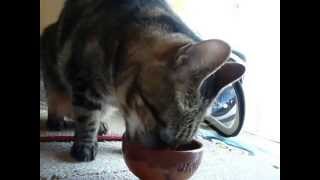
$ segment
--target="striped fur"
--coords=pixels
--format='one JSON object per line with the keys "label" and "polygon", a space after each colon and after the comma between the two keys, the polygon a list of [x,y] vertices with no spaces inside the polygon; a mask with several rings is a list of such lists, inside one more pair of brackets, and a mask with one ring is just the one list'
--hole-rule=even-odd
{"label": "striped fur", "polygon": [[[40,57],[45,83],[49,97],[55,94],[52,107],[49,106],[49,122],[54,122],[69,113],[76,122],[75,135],[77,139],[72,148],[71,153],[73,157],[80,161],[90,161],[94,159],[97,153],[97,142],[96,138],[101,118],[108,104],[113,104],[120,109],[126,122],[126,127],[129,138],[134,141],[138,141],[146,145],[153,146],[163,143],[172,146],[188,142],[192,139],[202,120],[206,109],[212,101],[216,94],[204,97],[199,90],[209,76],[217,75],[218,78],[213,78],[218,84],[213,83],[212,90],[216,92],[240,77],[244,71],[242,65],[234,65],[229,79],[225,81],[219,74],[226,74],[218,71],[226,62],[230,53],[230,47],[224,42],[217,40],[203,41],[192,32],[174,13],[164,0],[67,0],[63,11],[58,21],[46,29],[40,41]],[[58,104],[64,103],[65,107]],[[55,102],[56,98],[61,100]]]}

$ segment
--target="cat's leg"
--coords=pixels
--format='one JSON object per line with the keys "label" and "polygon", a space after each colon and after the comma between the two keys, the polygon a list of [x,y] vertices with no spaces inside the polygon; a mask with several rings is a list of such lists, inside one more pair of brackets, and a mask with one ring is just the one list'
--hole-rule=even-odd
{"label": "cat's leg", "polygon": [[102,110],[102,103],[97,100],[94,100],[81,93],[75,92],[75,95],[73,97],[73,107],[74,111],[75,129],[75,136],[76,140],[73,145],[71,149],[71,153],[72,157],[79,161],[90,161],[94,160],[98,149],[97,136],[103,111]]}
{"label": "cat's leg", "polygon": [[52,72],[48,73],[48,72],[44,73],[44,81],[45,87],[47,94],[48,115],[47,124],[47,128],[50,130],[56,131],[64,129],[68,126],[67,125],[63,118],[67,117],[72,118],[72,102],[70,94],[67,90],[68,89],[61,79],[57,74],[58,74],[55,69],[51,67],[50,71]]}
{"label": "cat's leg", "polygon": [[66,117],[72,118],[72,104],[71,97],[62,92],[51,90],[49,88],[48,93],[48,113],[47,128],[50,130],[55,131],[59,131],[64,129],[68,126],[65,120],[63,119]]}
{"label": "cat's leg", "polygon": [[[67,96],[68,93],[66,92],[55,90],[48,88],[48,113],[47,128],[50,130],[55,131],[59,131],[65,129],[75,128],[75,123],[73,114],[72,103],[72,99],[68,94]],[[101,121],[99,125],[98,135],[102,135],[108,133],[108,127],[106,122]],[[65,120],[66,117],[72,120],[73,121],[68,121],[68,124]]]}
{"label": "cat's leg", "polygon": [[65,128],[65,124],[64,117],[67,116],[73,116],[69,113],[73,111],[71,111],[71,99],[68,92],[68,86],[63,80],[59,72],[58,60],[57,57],[55,44],[57,24],[52,24],[46,28],[41,36],[40,41],[40,71],[42,72],[43,78],[44,87],[47,94],[48,115],[47,126],[49,130],[60,130]]}
{"label": "cat's leg", "polygon": [[[62,92],[57,92],[51,91],[49,92],[48,93],[48,114],[47,127],[49,130],[56,131],[61,131],[59,130],[74,128],[75,126],[74,121],[69,121],[68,124],[65,120],[66,117],[71,118],[69,119],[73,120],[72,109],[72,104],[71,97]],[[100,121],[98,133],[98,135],[102,135],[107,134],[108,130],[108,126],[106,122],[104,122]]]}
{"label": "cat's leg", "polygon": [[98,135],[103,135],[107,134],[108,130],[109,130],[108,126],[109,125],[105,122],[100,121],[99,130],[98,131]]}

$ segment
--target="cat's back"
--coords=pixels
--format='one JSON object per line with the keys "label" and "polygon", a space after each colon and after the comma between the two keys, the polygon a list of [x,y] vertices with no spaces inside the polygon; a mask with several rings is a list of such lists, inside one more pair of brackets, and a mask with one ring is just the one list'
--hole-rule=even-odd
{"label": "cat's back", "polygon": [[[169,12],[169,6],[165,0],[80,0],[82,1],[74,0],[66,0],[63,11],[61,16],[60,21],[68,20],[68,23],[76,22],[80,22],[86,19],[94,19],[92,18],[98,19],[103,17],[105,21],[112,20],[117,20],[117,22],[121,22],[121,20],[125,19],[129,19],[134,17],[143,15],[146,12],[158,12],[163,11]],[[145,15],[151,15],[150,13]]]}
{"label": "cat's back", "polygon": [[170,14],[171,10],[165,0],[80,0],[67,0],[65,3],[64,8],[59,19],[59,35],[60,45],[63,45],[71,35],[79,29],[83,29],[87,28],[92,29],[99,29],[106,34],[111,32],[107,30],[126,29],[126,26],[131,24],[143,17],[147,17],[158,16],[161,14]]}

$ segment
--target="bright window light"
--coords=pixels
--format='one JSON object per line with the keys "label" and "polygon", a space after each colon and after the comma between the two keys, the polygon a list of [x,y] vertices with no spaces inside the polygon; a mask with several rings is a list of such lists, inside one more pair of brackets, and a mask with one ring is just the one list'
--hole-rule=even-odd
{"label": "bright window light", "polygon": [[276,141],[280,142],[280,1],[276,0],[181,0],[169,0],[169,2],[182,19],[203,39],[208,39],[217,38],[228,42],[234,49],[239,51],[246,55],[247,59],[247,71],[244,81],[244,87],[246,95],[246,116],[244,130]]}

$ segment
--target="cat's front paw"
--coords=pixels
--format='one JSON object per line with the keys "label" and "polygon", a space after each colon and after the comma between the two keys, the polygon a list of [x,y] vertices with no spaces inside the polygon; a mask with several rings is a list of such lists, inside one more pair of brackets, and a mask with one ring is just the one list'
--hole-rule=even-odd
{"label": "cat's front paw", "polygon": [[78,161],[85,162],[93,161],[95,159],[97,152],[98,148],[98,144],[97,142],[89,143],[83,143],[75,142],[72,147],[71,150],[71,156]]}
{"label": "cat's front paw", "polygon": [[102,135],[107,134],[108,130],[108,126],[107,123],[103,122],[100,122],[99,130],[98,131],[98,135]]}

